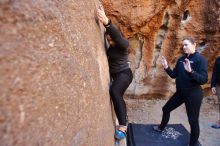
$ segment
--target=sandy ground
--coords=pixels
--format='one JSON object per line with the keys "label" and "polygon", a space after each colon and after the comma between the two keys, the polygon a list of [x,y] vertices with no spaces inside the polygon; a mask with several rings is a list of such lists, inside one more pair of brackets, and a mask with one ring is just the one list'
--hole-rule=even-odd
{"label": "sandy ground", "polygon": [[[161,120],[162,114],[162,108],[164,104],[165,104],[167,100],[156,100],[130,99],[126,99],[126,101],[128,112],[129,122],[131,123],[152,124],[159,124]],[[219,118],[217,99],[218,98],[214,96],[204,97],[203,101],[200,114],[200,136],[199,140],[202,145],[203,146],[220,146],[220,129],[214,129],[210,127],[210,123],[212,123],[218,120]],[[185,105],[183,104],[171,113],[169,124],[175,124],[179,123],[183,124],[188,131],[190,131],[190,129],[185,109]]]}

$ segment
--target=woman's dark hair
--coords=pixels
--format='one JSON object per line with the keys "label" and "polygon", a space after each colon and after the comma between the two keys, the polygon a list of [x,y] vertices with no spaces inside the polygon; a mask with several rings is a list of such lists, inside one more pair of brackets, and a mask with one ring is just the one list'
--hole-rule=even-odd
{"label": "woman's dark hair", "polygon": [[190,41],[192,44],[195,44],[196,42],[195,38],[191,37],[185,37],[184,36],[183,41],[186,40]]}

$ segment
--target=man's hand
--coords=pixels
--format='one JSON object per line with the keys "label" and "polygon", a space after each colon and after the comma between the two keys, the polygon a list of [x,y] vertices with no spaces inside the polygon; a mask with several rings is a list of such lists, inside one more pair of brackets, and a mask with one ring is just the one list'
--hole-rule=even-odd
{"label": "man's hand", "polygon": [[161,58],[161,63],[165,70],[166,69],[168,68],[168,64],[167,61],[163,55]]}
{"label": "man's hand", "polygon": [[213,94],[216,94],[216,87],[212,87],[211,89]]}
{"label": "man's hand", "polygon": [[104,24],[105,25],[107,25],[109,21],[109,20],[105,13],[104,9],[102,5],[100,5],[97,9],[97,16],[100,22]]}
{"label": "man's hand", "polygon": [[185,62],[183,62],[185,70],[188,72],[192,72],[192,70],[189,59],[185,59]]}

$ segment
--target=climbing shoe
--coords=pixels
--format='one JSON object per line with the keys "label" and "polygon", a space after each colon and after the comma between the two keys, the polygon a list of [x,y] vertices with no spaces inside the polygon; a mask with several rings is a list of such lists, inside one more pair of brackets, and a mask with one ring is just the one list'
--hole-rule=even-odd
{"label": "climbing shoe", "polygon": [[214,124],[210,126],[215,129],[220,129],[220,123],[216,124]]}
{"label": "climbing shoe", "polygon": [[120,139],[126,138],[126,132],[124,132],[120,130],[115,130],[115,138],[118,140],[122,140]]}

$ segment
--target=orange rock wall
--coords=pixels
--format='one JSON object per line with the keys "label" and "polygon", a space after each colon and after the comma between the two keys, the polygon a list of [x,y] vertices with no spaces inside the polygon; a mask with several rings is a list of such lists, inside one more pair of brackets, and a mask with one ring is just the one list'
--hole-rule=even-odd
{"label": "orange rock wall", "polygon": [[[211,73],[215,57],[220,53],[220,43],[219,45],[220,35],[219,31],[220,26],[219,23],[220,19],[219,15],[220,5],[219,1],[215,0],[139,0],[119,0],[115,1],[107,0],[102,0],[104,6],[108,15],[117,26],[121,29],[123,33],[130,41],[130,54],[129,59],[134,75],[134,79],[128,91],[126,92],[129,97],[136,98],[160,98],[169,97],[175,90],[175,82],[168,77],[162,67],[159,60],[161,56],[166,56],[170,66],[174,67],[177,59],[182,55],[182,48],[181,41],[184,36],[192,36],[196,38],[197,42],[198,51],[202,53],[207,59],[209,63],[209,80],[211,77]],[[209,83],[203,86],[206,90],[209,87]]]}
{"label": "orange rock wall", "polygon": [[0,2],[0,145],[3,146],[114,146],[114,140],[113,136],[114,131],[109,93],[109,78],[108,65],[102,39],[103,27],[99,26],[95,20],[94,13],[95,6],[100,2],[96,1],[79,0],[69,0],[65,1],[55,0],[40,1],[36,0],[25,0],[21,1],[13,0],[4,0]]}

